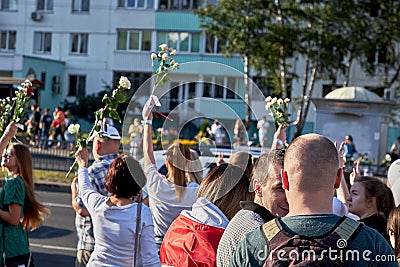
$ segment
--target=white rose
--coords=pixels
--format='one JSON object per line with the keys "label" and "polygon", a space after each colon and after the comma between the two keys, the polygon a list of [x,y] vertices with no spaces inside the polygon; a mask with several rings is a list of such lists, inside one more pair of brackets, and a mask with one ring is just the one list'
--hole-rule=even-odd
{"label": "white rose", "polygon": [[277,102],[277,97],[275,97],[271,100],[271,104],[272,102],[273,104]]}
{"label": "white rose", "polygon": [[289,98],[285,98],[284,101],[286,104],[290,102],[290,99]]}
{"label": "white rose", "polygon": [[152,53],[151,56],[152,61],[153,60],[157,58],[157,54],[156,53]]}
{"label": "white rose", "polygon": [[70,134],[74,134],[74,135],[78,134],[80,129],[80,125],[78,124],[72,124],[68,127],[68,131]]}
{"label": "white rose", "polygon": [[165,52],[162,56],[162,60],[168,60],[168,54],[166,53]]}
{"label": "white rose", "polygon": [[163,50],[163,51],[168,49],[168,48],[167,44],[162,44],[158,47],[162,48],[160,49]]}
{"label": "white rose", "polygon": [[270,102],[272,99],[271,95],[270,97],[269,95],[265,100],[266,102]]}
{"label": "white rose", "polygon": [[131,88],[131,84],[128,78],[124,76],[121,76],[119,81],[119,85],[124,88],[126,89],[130,89]]}
{"label": "white rose", "polygon": [[277,100],[277,102],[280,106],[281,105],[285,102],[280,98]]}
{"label": "white rose", "polygon": [[170,55],[175,56],[177,51],[174,49],[170,52]]}

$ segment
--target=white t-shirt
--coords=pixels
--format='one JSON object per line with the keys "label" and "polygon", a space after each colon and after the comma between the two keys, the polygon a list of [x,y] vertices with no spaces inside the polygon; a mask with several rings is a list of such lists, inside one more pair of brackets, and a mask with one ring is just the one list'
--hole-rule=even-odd
{"label": "white t-shirt", "polygon": [[214,136],[215,142],[218,144],[223,144],[225,136],[224,130],[223,130],[221,125],[218,125],[214,124],[211,126],[211,130]]}
{"label": "white t-shirt", "polygon": [[[109,197],[104,196],[94,190],[89,181],[87,168],[80,168],[78,174],[78,185],[82,196],[82,200],[89,212],[93,222],[93,228],[95,240],[95,247],[87,266],[132,266],[134,256],[136,225],[138,203],[134,203],[122,206],[110,206],[106,204]],[[145,205],[141,205],[141,223],[139,235],[139,246],[137,258],[137,266],[160,266],[160,263],[154,238],[154,228],[150,209]]]}
{"label": "white t-shirt", "polygon": [[263,121],[265,120],[261,120],[257,122],[259,123],[258,124],[259,134],[260,140],[264,139],[266,136],[270,126],[268,121],[267,120]]}
{"label": "white t-shirt", "polygon": [[146,178],[147,178],[146,189],[149,196],[149,206],[153,214],[154,228],[155,236],[163,237],[171,224],[178,216],[182,210],[191,210],[192,205],[196,202],[197,197],[196,196],[199,185],[196,183],[188,183],[181,201],[179,203],[175,190],[175,185],[167,180],[166,177],[158,172],[156,166],[149,164],[145,170]]}

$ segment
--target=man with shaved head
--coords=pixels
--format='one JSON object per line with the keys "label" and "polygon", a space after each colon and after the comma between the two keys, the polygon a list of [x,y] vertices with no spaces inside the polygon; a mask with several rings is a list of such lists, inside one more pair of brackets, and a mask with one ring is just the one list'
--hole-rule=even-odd
{"label": "man with shaved head", "polygon": [[276,219],[268,222],[258,229],[248,234],[238,247],[231,259],[229,266],[333,266],[398,266],[392,249],[382,236],[375,230],[349,218],[336,216],[332,212],[332,204],[334,189],[339,186],[341,177],[341,169],[339,165],[337,150],[332,142],[324,136],[316,134],[307,134],[297,137],[287,148],[284,159],[284,167],[281,173],[283,186],[289,205],[289,212],[285,217]]}

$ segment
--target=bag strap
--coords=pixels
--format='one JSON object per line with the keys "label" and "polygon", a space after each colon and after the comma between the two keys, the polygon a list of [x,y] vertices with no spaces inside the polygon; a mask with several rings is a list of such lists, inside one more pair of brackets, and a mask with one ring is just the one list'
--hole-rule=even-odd
{"label": "bag strap", "polygon": [[263,225],[261,228],[262,232],[263,232],[266,239],[266,240],[270,241],[277,233],[281,231],[280,224],[279,226],[277,220],[279,219],[277,218],[274,219],[269,221],[263,224]]}
{"label": "bag strap", "polygon": [[142,202],[139,202],[137,206],[137,211],[136,226],[135,239],[134,256],[133,266],[137,266],[136,265],[138,250],[139,244],[138,246],[139,238],[139,233],[141,226],[141,212]]}
{"label": "bag strap", "polygon": [[362,226],[362,224],[361,223],[350,218],[343,216],[345,217],[343,221],[336,227],[335,231],[340,237],[348,242],[353,236],[361,230]]}

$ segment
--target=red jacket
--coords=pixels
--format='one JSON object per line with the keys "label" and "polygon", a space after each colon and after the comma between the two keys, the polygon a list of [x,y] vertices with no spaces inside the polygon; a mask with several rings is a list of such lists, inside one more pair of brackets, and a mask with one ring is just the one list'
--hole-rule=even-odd
{"label": "red jacket", "polygon": [[191,267],[196,266],[207,267],[216,266],[216,255],[218,244],[222,236],[224,229],[200,223],[192,220],[180,214],[173,222],[169,228],[163,240],[160,250],[160,256],[161,264],[164,265],[180,267]]}

